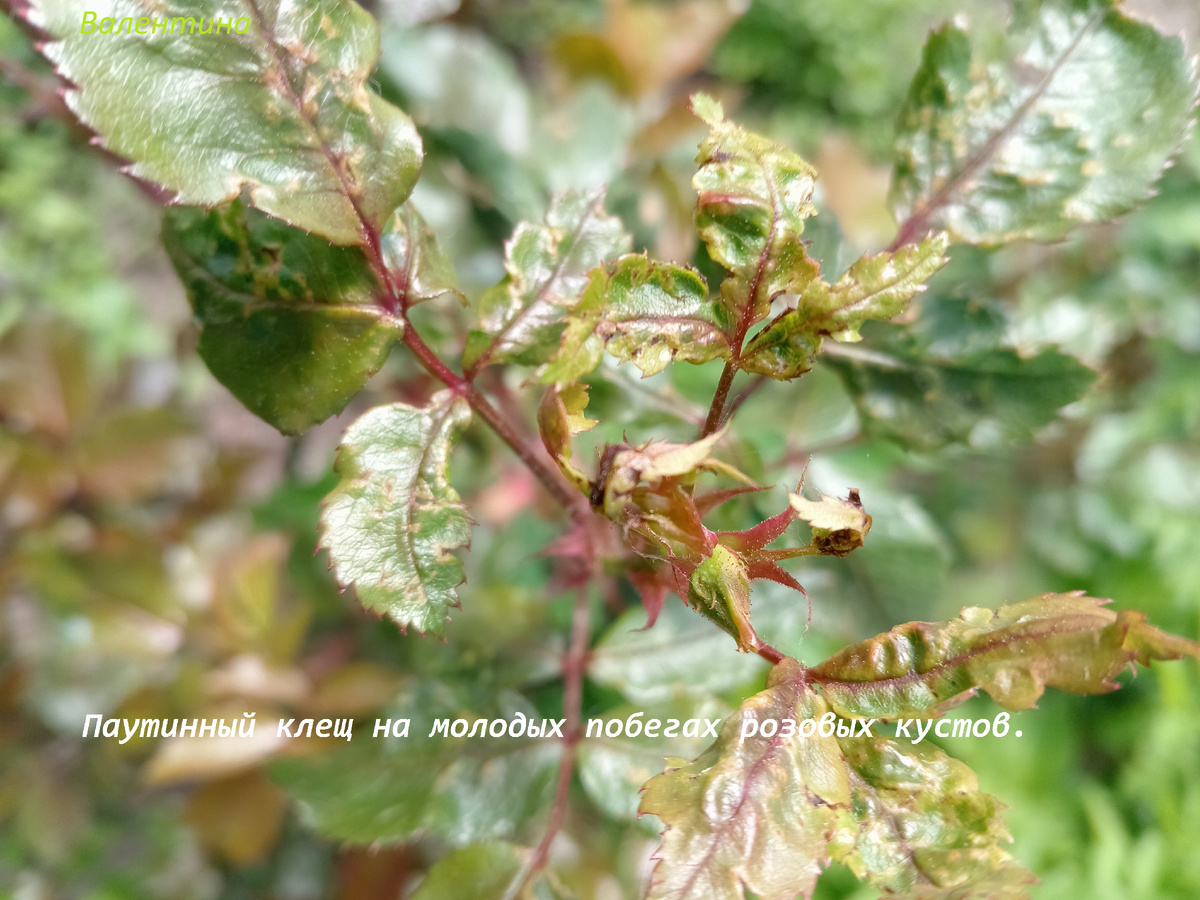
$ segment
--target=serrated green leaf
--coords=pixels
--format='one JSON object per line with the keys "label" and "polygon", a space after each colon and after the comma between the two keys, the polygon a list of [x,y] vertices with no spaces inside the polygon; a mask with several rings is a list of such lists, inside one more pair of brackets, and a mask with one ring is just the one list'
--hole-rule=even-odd
{"label": "serrated green leaf", "polygon": [[756,648],[759,642],[750,621],[750,579],[746,563],[737,553],[722,545],[717,545],[710,556],[697,565],[689,580],[688,604],[736,638],[739,650],[749,652]]}
{"label": "serrated green leaf", "polygon": [[[647,895],[650,900],[742,900],[750,891],[760,900],[794,900],[798,895],[809,898],[826,857],[826,845],[851,803],[848,774],[836,739],[815,735],[802,739],[794,732],[800,721],[825,714],[824,701],[805,686],[801,667],[787,658],[773,668],[766,689],[745,701],[722,727],[716,743],[694,760],[668,759],[666,770],[646,783],[639,812],[656,814],[667,826]],[[793,735],[754,736],[740,737],[744,719],[793,721]]]}
{"label": "serrated green leaf", "polygon": [[402,326],[375,303],[379,287],[360,248],[340,247],[244,206],[237,200],[212,210],[183,207],[168,208],[164,216],[163,241],[171,261],[184,284],[201,330],[198,351],[216,378],[249,409],[285,434],[299,433],[341,411],[383,363]]}
{"label": "serrated green leaf", "polygon": [[1036,880],[1001,847],[1011,840],[999,813],[1004,808],[996,799],[980,791],[976,775],[969,767],[931,745],[904,745],[886,738],[854,738],[839,740],[849,770],[854,825],[837,835],[830,846],[832,859],[847,864],[857,877],[885,891],[885,896],[939,900],[964,900],[975,897],[990,900],[1028,900],[1027,886]]}
{"label": "serrated green leaf", "polygon": [[925,289],[924,282],[945,264],[948,238],[943,234],[900,249],[895,254],[885,253],[860,259],[832,286],[820,280],[812,281],[801,295],[795,308],[784,312],[750,340],[743,353],[740,369],[781,380],[798,377],[810,369],[825,336],[852,342],[860,340],[858,329],[867,320],[887,320],[904,311],[912,297]]}
{"label": "serrated green leaf", "polygon": [[1048,686],[1079,694],[1105,693],[1117,689],[1114,677],[1135,662],[1147,665],[1153,660],[1178,659],[1187,654],[1200,660],[1200,644],[1164,633],[1148,624],[1142,612],[1105,609],[1106,602],[1077,593],[1051,594],[992,610],[975,607],[965,608],[960,617],[945,623],[908,623],[841,651],[809,672],[834,709],[844,716],[890,719],[905,716],[936,717],[982,690],[1003,707],[1014,711],[1033,707]]}
{"label": "serrated green leaf", "polygon": [[349,427],[334,465],[342,480],[323,502],[320,545],[328,550],[338,582],[354,586],[364,607],[395,620],[402,627],[441,635],[450,608],[458,605],[456,588],[463,580],[463,565],[450,551],[469,545],[471,519],[448,479],[448,456],[454,439],[470,420],[470,409],[466,401],[447,390],[435,395],[423,410],[401,403],[373,408]]}
{"label": "serrated green leaf", "polygon": [[632,241],[617,218],[604,213],[604,190],[568,193],[554,201],[543,225],[522,222],[506,245],[506,279],[487,291],[480,302],[481,329],[470,334],[464,354],[464,366],[473,373],[492,363],[512,362],[539,366],[556,353],[565,312],[576,303],[585,288],[590,270],[630,249]]}
{"label": "serrated green leaf", "polygon": [[[376,22],[357,4],[340,0],[301,0],[293,4],[270,0],[104,0],[35,0],[29,19],[57,38],[43,50],[73,87],[66,94],[67,102],[84,123],[99,133],[107,149],[132,161],[130,172],[175,192],[179,202],[209,206],[235,198],[245,187],[256,208],[343,245],[366,244],[408,196],[419,174],[421,142],[409,117],[370,91],[365,83],[380,54]],[[129,23],[145,17],[172,20],[164,34],[81,33],[87,14]],[[216,33],[213,17],[244,28],[245,33]],[[210,33],[192,32],[187,22],[209,19]]]}
{"label": "serrated green leaf", "polygon": [[972,50],[967,32],[951,23],[932,34],[897,125],[898,135],[891,202],[898,218],[908,220],[900,239],[911,239],[929,227],[944,228],[960,241],[993,244],[1021,238],[1050,239],[1060,237],[1078,223],[1107,221],[1149,197],[1154,182],[1187,133],[1197,95],[1196,71],[1179,38],[1167,38],[1149,25],[1124,17],[1113,0],[1049,0],[1018,7],[1004,58],[986,57]]}
{"label": "serrated green leaf", "polygon": [[407,686],[401,708],[389,711],[389,718],[409,717],[412,731],[407,737],[387,739],[358,735],[353,742],[318,755],[279,759],[270,766],[270,776],[301,804],[302,816],[310,826],[329,838],[356,844],[397,844],[427,833],[458,848],[476,842],[509,838],[549,802],[562,746],[561,741],[508,737],[428,735],[436,720],[464,718],[473,724],[477,717],[512,719],[517,711],[533,719],[536,712],[517,695],[483,696],[479,690],[469,696],[440,683],[426,681]]}
{"label": "serrated green leaf", "polygon": [[816,213],[812,201],[816,172],[808,163],[784,147],[726,120],[720,103],[700,93],[692,98],[693,111],[710,126],[710,134],[701,144],[696,160],[700,167],[691,181],[698,194],[695,222],[700,235],[706,243],[710,257],[731,274],[722,287],[721,298],[731,321],[738,323],[734,342],[739,344],[749,327],[766,316],[772,299],[782,293],[801,293],[818,274],[819,266],[809,259],[801,239],[805,219]]}
{"label": "serrated green leaf", "polygon": [[1096,378],[1090,369],[1073,357],[1048,347],[1028,356],[1000,344],[1002,332],[973,333],[968,344],[953,338],[966,328],[955,319],[969,306],[969,301],[938,299],[923,304],[919,321],[904,333],[874,331],[862,345],[830,345],[821,359],[842,378],[857,408],[865,432],[922,450],[934,450],[953,442],[1026,439],[1036,429],[1054,420],[1060,408],[1080,398]]}
{"label": "serrated green leaf", "polygon": [[632,361],[646,377],[658,373],[674,360],[697,364],[731,357],[728,334],[733,324],[722,307],[708,299],[708,287],[697,271],[670,263],[653,261],[642,255],[630,255],[592,273],[581,299],[568,315],[559,352],[539,374],[543,381],[562,383],[579,380],[598,365],[605,350],[618,359]]}

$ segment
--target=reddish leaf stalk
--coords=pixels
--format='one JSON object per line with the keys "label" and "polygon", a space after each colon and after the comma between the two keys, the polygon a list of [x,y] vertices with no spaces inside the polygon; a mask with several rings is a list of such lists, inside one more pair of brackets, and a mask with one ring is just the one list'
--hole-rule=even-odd
{"label": "reddish leaf stalk", "polygon": [[573,613],[568,651],[563,660],[564,691],[563,712],[566,720],[563,742],[563,756],[559,767],[555,794],[546,830],[541,840],[504,895],[504,900],[515,900],[534,876],[547,864],[552,843],[563,825],[568,807],[569,793],[577,757],[577,747],[582,737],[581,718],[583,677],[587,662],[590,631],[590,609],[586,588],[581,588],[577,593]]}

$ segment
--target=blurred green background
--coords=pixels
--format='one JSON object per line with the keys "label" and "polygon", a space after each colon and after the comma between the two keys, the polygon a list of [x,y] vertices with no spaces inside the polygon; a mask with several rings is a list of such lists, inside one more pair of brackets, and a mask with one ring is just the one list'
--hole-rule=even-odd
{"label": "blurred green background", "polygon": [[[400,353],[347,413],[300,438],[283,439],[216,385],[196,357],[187,301],[158,244],[159,206],[69,123],[48,68],[13,22],[0,16],[0,895],[15,900],[161,898],[393,898],[405,895],[453,838],[362,848],[324,838],[320,780],[367,771],[372,761],[254,740],[225,755],[183,742],[81,740],[83,717],[258,716],[261,738],[279,715],[355,717],[360,740],[376,718],[435,695],[449,709],[511,709],[510,695],[549,715],[558,703],[557,660],[571,605],[540,551],[559,529],[523,472],[489,436],[472,431],[455,457],[456,481],[478,521],[460,614],[443,643],[403,636],[339,592],[314,549],[318,501],[332,486],[330,463],[342,429],[367,406],[425,386]],[[922,301],[913,337],[935,362],[1001,348],[1029,356],[1057,347],[1097,372],[1093,387],[1048,427],[1024,428],[1022,415],[967,421],[944,440],[921,439],[955,411],[908,409],[864,419],[829,364],[794,385],[769,385],[744,406],[733,448],[739,465],[781,491],[725,513],[733,520],[771,513],[809,460],[808,483],[831,494],[858,486],[875,525],[863,551],[795,568],[814,599],[814,629],[799,643],[804,613],[790,596],[756,595],[755,624],[807,662],[902,621],[952,617],[962,605],[994,606],[1052,590],[1081,589],[1147,613],[1160,628],[1200,639],[1200,148],[1193,139],[1143,210],[1053,246],[1018,244],[994,252],[959,246]],[[931,23],[963,13],[983,32],[1004,25],[999,4],[958,0],[689,0],[659,3],[630,0],[382,0],[371,8],[385,28],[377,88],[418,120],[429,156],[414,200],[450,252],[469,298],[502,275],[502,243],[520,219],[540,217],[553,192],[610,181],[609,206],[652,254],[703,265],[690,224],[692,158],[702,130],[685,110],[691,90],[715,91],[740,120],[795,147],[821,171],[821,212],[810,234],[829,274],[889,241],[895,228],[885,207],[893,120]],[[1012,722],[1023,738],[944,741],[1008,807],[1014,854],[1040,877],[1037,900],[1193,900],[1200,895],[1200,670],[1187,662],[1162,665],[1103,698],[1051,696]],[[639,651],[727,673],[710,684],[656,695],[618,655],[643,614],[624,588],[596,601],[595,630],[605,648],[585,694],[585,716],[668,701],[690,709],[725,710],[762,682],[763,669],[676,601]],[[665,751],[650,745],[626,754],[588,753],[554,860],[566,886],[582,900],[637,897],[654,831],[632,823],[633,786],[658,769]],[[707,404],[716,372],[678,367],[645,385],[614,368],[593,389],[593,407],[632,436],[686,434],[669,412]],[[524,819],[484,828],[463,809],[448,831],[535,844],[543,822],[534,802]],[[421,309],[431,341],[453,341],[470,319],[461,309]],[[1169,30],[1200,29],[1194,4],[1139,3]],[[821,899],[875,897],[835,868],[817,890]],[[534,799],[549,785],[541,765],[527,772]],[[878,325],[866,337],[886,342],[898,326]],[[1023,387],[1032,404],[1055,391]],[[992,715],[982,699],[966,712]]]}

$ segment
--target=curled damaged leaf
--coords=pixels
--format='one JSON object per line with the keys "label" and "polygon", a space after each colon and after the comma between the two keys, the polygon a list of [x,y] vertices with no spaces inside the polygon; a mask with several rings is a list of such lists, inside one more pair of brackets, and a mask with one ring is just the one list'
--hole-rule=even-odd
{"label": "curled damaged leaf", "polygon": [[566,479],[586,495],[592,490],[590,481],[584,472],[572,463],[572,449],[571,440],[574,435],[588,431],[596,425],[598,421],[589,419],[583,414],[588,402],[587,385],[571,384],[561,388],[553,387],[546,391],[539,405],[538,414],[539,433],[545,447]]}
{"label": "curled damaged leaf", "polygon": [[735,468],[710,456],[712,450],[725,434],[723,429],[691,444],[676,444],[659,441],[651,441],[637,447],[626,445],[608,445],[590,492],[594,506],[603,510],[604,514],[615,521],[619,521],[629,499],[639,502],[635,492],[640,486],[649,492],[665,495],[679,492],[685,484],[690,485],[703,473],[721,474],[752,485],[749,479]]}
{"label": "curled damaged leaf", "polygon": [[562,383],[577,380],[593,370],[599,363],[605,350],[618,359],[632,361],[646,377],[661,372],[671,360],[700,364],[716,359],[728,359],[731,354],[728,335],[732,325],[725,309],[709,299],[707,285],[697,271],[671,263],[652,261],[642,255],[629,255],[593,272],[579,303],[570,311],[559,351],[539,374],[543,381]]}
{"label": "curled damaged leaf", "polygon": [[[847,813],[851,798],[848,774],[836,738],[817,735],[801,739],[795,730],[804,719],[820,717],[827,711],[823,700],[805,686],[800,666],[795,660],[785,659],[773,668],[765,690],[746,700],[724,724],[715,743],[694,760],[668,759],[665,771],[646,782],[638,813],[658,815],[666,827],[648,891],[648,900],[740,900],[750,891],[761,900],[790,900],[810,896],[827,855],[827,845]],[[741,738],[743,720],[793,722],[792,736],[756,734]]]}
{"label": "curled damaged leaf", "polygon": [[320,546],[328,550],[336,577],[343,585],[353,585],[363,606],[395,620],[402,627],[441,634],[450,608],[458,605],[456,587],[463,582],[463,565],[450,551],[469,545],[472,521],[448,479],[448,457],[454,439],[470,420],[470,409],[466,401],[447,390],[435,395],[424,409],[398,403],[371,409],[348,428],[334,467],[342,479],[324,501],[321,522]]}
{"label": "curled damaged leaf", "polygon": [[1077,593],[1044,595],[993,611],[976,607],[964,608],[960,617],[945,623],[909,623],[845,649],[809,671],[834,710],[845,716],[892,719],[905,716],[938,717],[982,689],[1004,708],[1014,711],[1033,707],[1048,686],[1079,694],[1103,694],[1119,687],[1113,679],[1128,666],[1191,656],[1200,660],[1200,643],[1165,633],[1147,623],[1142,612],[1105,609],[1106,602]]}
{"label": "curled damaged leaf", "polygon": [[819,501],[810,501],[798,493],[789,495],[790,506],[799,517],[810,524],[812,531],[812,545],[821,555],[845,556],[862,545],[872,523],[871,517],[865,512],[858,491],[852,488],[846,500],[821,495]]}
{"label": "curled damaged leaf", "polygon": [[604,189],[587,192],[570,192],[556,199],[547,213],[545,224],[520,223],[506,246],[506,278],[486,292],[480,301],[480,329],[470,333],[462,360],[469,376],[494,363],[513,362],[526,365],[541,365],[552,357],[557,349],[566,312],[577,303],[588,282],[588,273],[604,262],[630,250],[632,241],[617,218],[604,213]]}
{"label": "curled damaged leaf", "polygon": [[859,879],[885,891],[887,897],[920,898],[924,900],[964,900],[981,897],[990,900],[1028,900],[1027,886],[1036,881],[1002,846],[1012,841],[999,813],[1004,808],[995,798],[980,791],[977,776],[966,764],[948,756],[932,744],[911,745],[885,738],[851,738],[838,740],[849,774],[853,823],[842,827],[829,848],[833,859],[847,865]]}
{"label": "curled damaged leaf", "polygon": [[860,341],[859,329],[866,320],[888,320],[904,311],[913,297],[925,289],[925,282],[946,263],[947,236],[942,234],[892,252],[860,259],[832,286],[821,280],[813,280],[799,297],[795,307],[784,311],[747,343],[739,367],[744,371],[781,380],[793,379],[810,370],[825,336],[844,342]]}
{"label": "curled damaged leaf", "polygon": [[650,900],[743,900],[750,894],[763,900],[810,898],[821,870],[832,860],[841,862],[889,896],[929,900],[1027,900],[1026,886],[1034,880],[1003,848],[1010,839],[1000,815],[1002,804],[980,791],[975,773],[933,746],[906,746],[887,738],[823,736],[820,730],[801,738],[800,726],[834,714],[796,661],[787,657],[773,668],[764,691],[746,700],[722,726],[717,740],[695,760],[668,759],[665,771],[646,782],[638,812],[658,815],[666,827],[647,895]]}
{"label": "curled damaged leaf", "polygon": [[819,274],[819,265],[810,259],[801,240],[805,219],[817,212],[811,201],[817,172],[795,152],[726,120],[721,105],[706,94],[692,96],[692,109],[711,129],[696,158],[699,168],[692,182],[698,194],[695,223],[712,259],[731,273],[722,287],[720,300],[735,328],[733,344],[739,347],[749,327],[766,316],[773,298],[783,293],[801,293]]}
{"label": "curled damaged leaf", "polygon": [[417,179],[422,157],[421,141],[410,118],[369,90],[366,82],[381,53],[377,24],[360,5],[333,0],[298,0],[294,3],[168,0],[153,5],[137,0],[112,0],[99,15],[132,22],[153,13],[156,21],[210,18],[249,23],[245,33],[128,33],[110,40],[85,31],[88,16],[97,19],[97,7],[88,0],[33,0],[30,21],[56,38],[43,51],[72,87],[64,95],[73,112],[99,135],[105,148],[131,161],[130,172],[176,193],[178,202],[209,206],[235,198],[245,187],[256,208],[341,245],[367,244],[409,195]]}

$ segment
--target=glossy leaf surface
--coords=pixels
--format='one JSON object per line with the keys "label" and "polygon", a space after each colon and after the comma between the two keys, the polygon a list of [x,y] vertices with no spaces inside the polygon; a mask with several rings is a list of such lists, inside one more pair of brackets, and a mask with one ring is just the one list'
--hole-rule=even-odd
{"label": "glossy leaf surface", "polygon": [[1052,239],[1064,235],[1074,224],[1110,220],[1148,197],[1157,178],[1187,133],[1197,92],[1196,69],[1180,41],[1121,14],[1113,0],[1052,0],[1018,6],[1006,51],[997,57],[973,50],[968,34],[956,24],[947,24],[931,36],[899,119],[892,201],[895,213],[920,228],[945,228],[959,241],[993,244],[1021,238]]}
{"label": "glossy leaf surface", "polygon": [[960,617],[945,623],[909,622],[875,638],[850,646],[810,671],[826,698],[841,715],[887,718],[906,716],[936,717],[982,690],[1003,707],[1012,711],[1033,707],[1048,686],[1079,694],[1100,694],[1117,689],[1116,676],[1132,664],[1200,656],[1200,644],[1162,632],[1147,623],[1144,614],[1135,611],[1106,609],[1104,602],[1078,593],[1049,594],[991,611],[978,607],[964,608]]}
{"label": "glossy leaf surface", "polygon": [[450,552],[468,545],[472,520],[448,479],[448,454],[457,435],[470,420],[470,410],[465,401],[444,390],[422,409],[399,403],[374,408],[351,425],[340,448],[335,466],[342,480],[325,500],[321,521],[321,546],[329,551],[335,575],[343,585],[354,585],[362,605],[397,622],[402,627],[441,634],[450,608],[458,605],[456,588],[463,580],[462,563]]}
{"label": "glossy leaf surface", "polygon": [[631,249],[631,240],[618,219],[604,212],[604,191],[572,192],[557,199],[547,213],[545,224],[521,223],[506,245],[506,278],[484,294],[480,304],[480,330],[471,333],[464,354],[464,365],[474,372],[491,363],[515,362],[530,366],[545,363],[555,352],[566,311],[576,304],[587,283],[589,270]]}
{"label": "glossy leaf surface", "polygon": [[[410,194],[421,166],[421,142],[409,117],[370,91],[365,83],[379,56],[379,34],[373,18],[354,2],[321,0],[281,3],[276,0],[173,0],[167,3],[115,0],[98,4],[76,0],[37,0],[30,19],[58,39],[44,49],[60,74],[74,86],[65,96],[74,113],[100,135],[106,148],[131,161],[131,174],[162,185],[184,203],[210,205],[233,199],[245,188],[256,208],[343,245],[366,244]],[[80,33],[85,14],[117,20],[168,19],[167,33],[126,34]],[[187,23],[217,17],[230,23],[225,32],[194,33]],[[230,33],[236,21],[245,34]]]}

